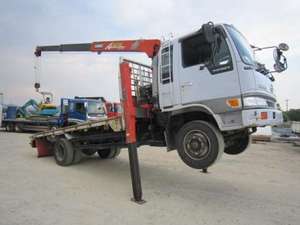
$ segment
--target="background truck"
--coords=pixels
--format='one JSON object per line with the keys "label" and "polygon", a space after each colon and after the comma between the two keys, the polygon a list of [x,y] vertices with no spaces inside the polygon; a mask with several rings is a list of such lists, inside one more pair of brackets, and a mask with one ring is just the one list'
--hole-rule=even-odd
{"label": "background truck", "polygon": [[256,131],[256,127],[280,124],[282,120],[282,112],[276,108],[276,101],[272,83],[274,79],[272,72],[283,72],[287,67],[287,61],[282,51],[288,50],[288,46],[284,44],[265,48],[274,48],[274,71],[270,71],[261,63],[257,62],[253,52],[265,49],[251,46],[242,34],[232,25],[224,24],[215,25],[209,22],[196,31],[181,37],[161,42],[157,39],[141,40],[102,41],[90,43],[43,46],[36,47],[35,55],[39,57],[45,52],[54,51],[58,52],[79,51],[87,51],[99,53],[106,52],[145,52],[152,60],[152,65],[148,66],[128,60],[121,60],[120,65],[122,116],[96,122],[91,122],[42,133],[32,136],[31,141],[32,145],[43,151],[54,154],[55,160],[59,165],[66,166],[80,161],[80,154],[86,149],[97,152],[101,158],[112,158],[118,155],[120,147],[128,147],[135,201],[141,201],[141,192],[136,147],[141,145],[166,146],[169,151],[176,149],[180,157],[188,166],[198,169],[205,169],[213,165],[221,156],[223,151],[228,154],[238,154],[242,152],[250,145],[250,134]]}
{"label": "background truck", "polygon": [[77,124],[85,121],[92,120],[96,120],[100,118],[107,118],[107,113],[105,108],[105,104],[102,100],[90,99],[76,99],[62,98],[61,100],[60,109],[57,109],[57,107],[51,104],[39,104],[34,100],[30,100],[20,107],[11,105],[8,105],[3,112],[2,127],[6,128],[6,130],[10,132],[19,131],[43,131],[55,128]]}

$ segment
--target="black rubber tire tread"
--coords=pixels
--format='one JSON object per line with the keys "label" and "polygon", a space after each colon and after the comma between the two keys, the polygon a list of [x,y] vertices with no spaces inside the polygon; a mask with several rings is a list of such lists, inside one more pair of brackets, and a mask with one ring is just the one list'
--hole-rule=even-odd
{"label": "black rubber tire tread", "polygon": [[94,155],[97,151],[96,150],[88,149],[83,149],[82,151],[82,155],[83,154],[87,156],[91,156]]}
{"label": "black rubber tire tread", "polygon": [[81,162],[79,161],[81,161],[83,157],[83,153],[79,150],[74,150],[74,155],[73,159],[72,164],[77,164]]}
{"label": "black rubber tire tread", "polygon": [[15,125],[11,123],[10,123],[6,125],[6,130],[9,132],[14,132],[15,130]]}
{"label": "black rubber tire tread", "polygon": [[[224,149],[224,141],[223,137],[221,133],[215,126],[208,122],[199,120],[194,120],[196,121],[191,121],[182,126],[178,132],[176,136],[177,146],[177,151],[180,157],[184,163],[190,167],[197,169],[205,169],[211,166],[220,159],[223,153]],[[185,153],[183,141],[186,134],[192,130],[199,130],[206,134],[210,141],[210,150],[206,157],[202,159],[195,160]]]}
{"label": "black rubber tire tread", "polygon": [[12,129],[11,127],[12,131],[12,132],[16,132],[16,125],[14,124],[12,124]]}
{"label": "black rubber tire tread", "polygon": [[227,146],[224,150],[225,153],[231,155],[236,155],[241,153],[245,151],[250,145],[252,141],[252,139],[251,135],[246,135],[242,137],[237,139],[235,142],[236,143],[235,145]]}
{"label": "black rubber tire tread", "polygon": [[23,131],[18,125],[15,125],[15,132],[20,133],[24,132]]}
{"label": "black rubber tire tread", "polygon": [[111,147],[113,148],[110,148],[99,150],[97,152],[100,158],[103,159],[111,159],[116,157],[120,154],[120,150],[122,149],[115,147]]}
{"label": "black rubber tire tread", "polygon": [[[68,166],[72,164],[74,157],[74,152],[72,144],[65,138],[59,138],[56,142],[54,146],[54,157],[57,164],[61,166]],[[62,146],[64,151],[64,158],[61,160],[58,159],[57,154],[58,149],[61,145]]]}

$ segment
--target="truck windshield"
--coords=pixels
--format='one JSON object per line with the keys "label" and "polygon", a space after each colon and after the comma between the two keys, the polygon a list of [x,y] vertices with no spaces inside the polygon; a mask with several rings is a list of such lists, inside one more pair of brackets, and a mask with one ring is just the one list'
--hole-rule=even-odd
{"label": "truck windshield", "polygon": [[242,60],[245,64],[254,65],[255,65],[254,55],[250,45],[246,39],[237,29],[232,26],[228,25],[225,25],[227,30],[233,41],[237,49]]}
{"label": "truck windshield", "polygon": [[88,110],[87,108],[88,115],[93,116],[104,116],[105,114],[104,108],[102,103],[98,102],[88,102]]}

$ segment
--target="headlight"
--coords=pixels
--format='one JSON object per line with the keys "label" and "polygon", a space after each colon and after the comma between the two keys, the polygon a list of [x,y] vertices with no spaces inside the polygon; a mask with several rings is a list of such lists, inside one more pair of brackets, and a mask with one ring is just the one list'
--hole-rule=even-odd
{"label": "headlight", "polygon": [[245,106],[260,106],[267,107],[268,105],[266,99],[258,97],[247,97],[243,98],[244,107]]}

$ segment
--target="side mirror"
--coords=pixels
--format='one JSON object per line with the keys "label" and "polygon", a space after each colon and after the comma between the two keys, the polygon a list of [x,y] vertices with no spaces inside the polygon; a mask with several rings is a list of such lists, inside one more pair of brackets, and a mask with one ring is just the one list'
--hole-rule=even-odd
{"label": "side mirror", "polygon": [[[285,71],[287,68],[287,60],[285,56],[284,56],[282,51],[288,51],[286,50],[281,50],[279,45],[279,47],[274,49],[273,53],[273,57],[275,62],[274,66],[274,70],[279,73]],[[287,45],[285,46],[281,46],[283,47],[287,47],[287,48],[284,49],[288,49],[288,46]]]}
{"label": "side mirror", "polygon": [[285,43],[280,43],[278,46],[278,48],[282,51],[288,51],[289,50],[289,46]]}
{"label": "side mirror", "polygon": [[215,42],[214,29],[214,24],[212,22],[208,22],[208,23],[202,25],[202,29],[204,36],[204,37],[206,41],[207,42],[211,44],[211,43]]}
{"label": "side mirror", "polygon": [[40,83],[35,83],[34,86],[35,89],[37,89],[37,92],[40,87]]}

